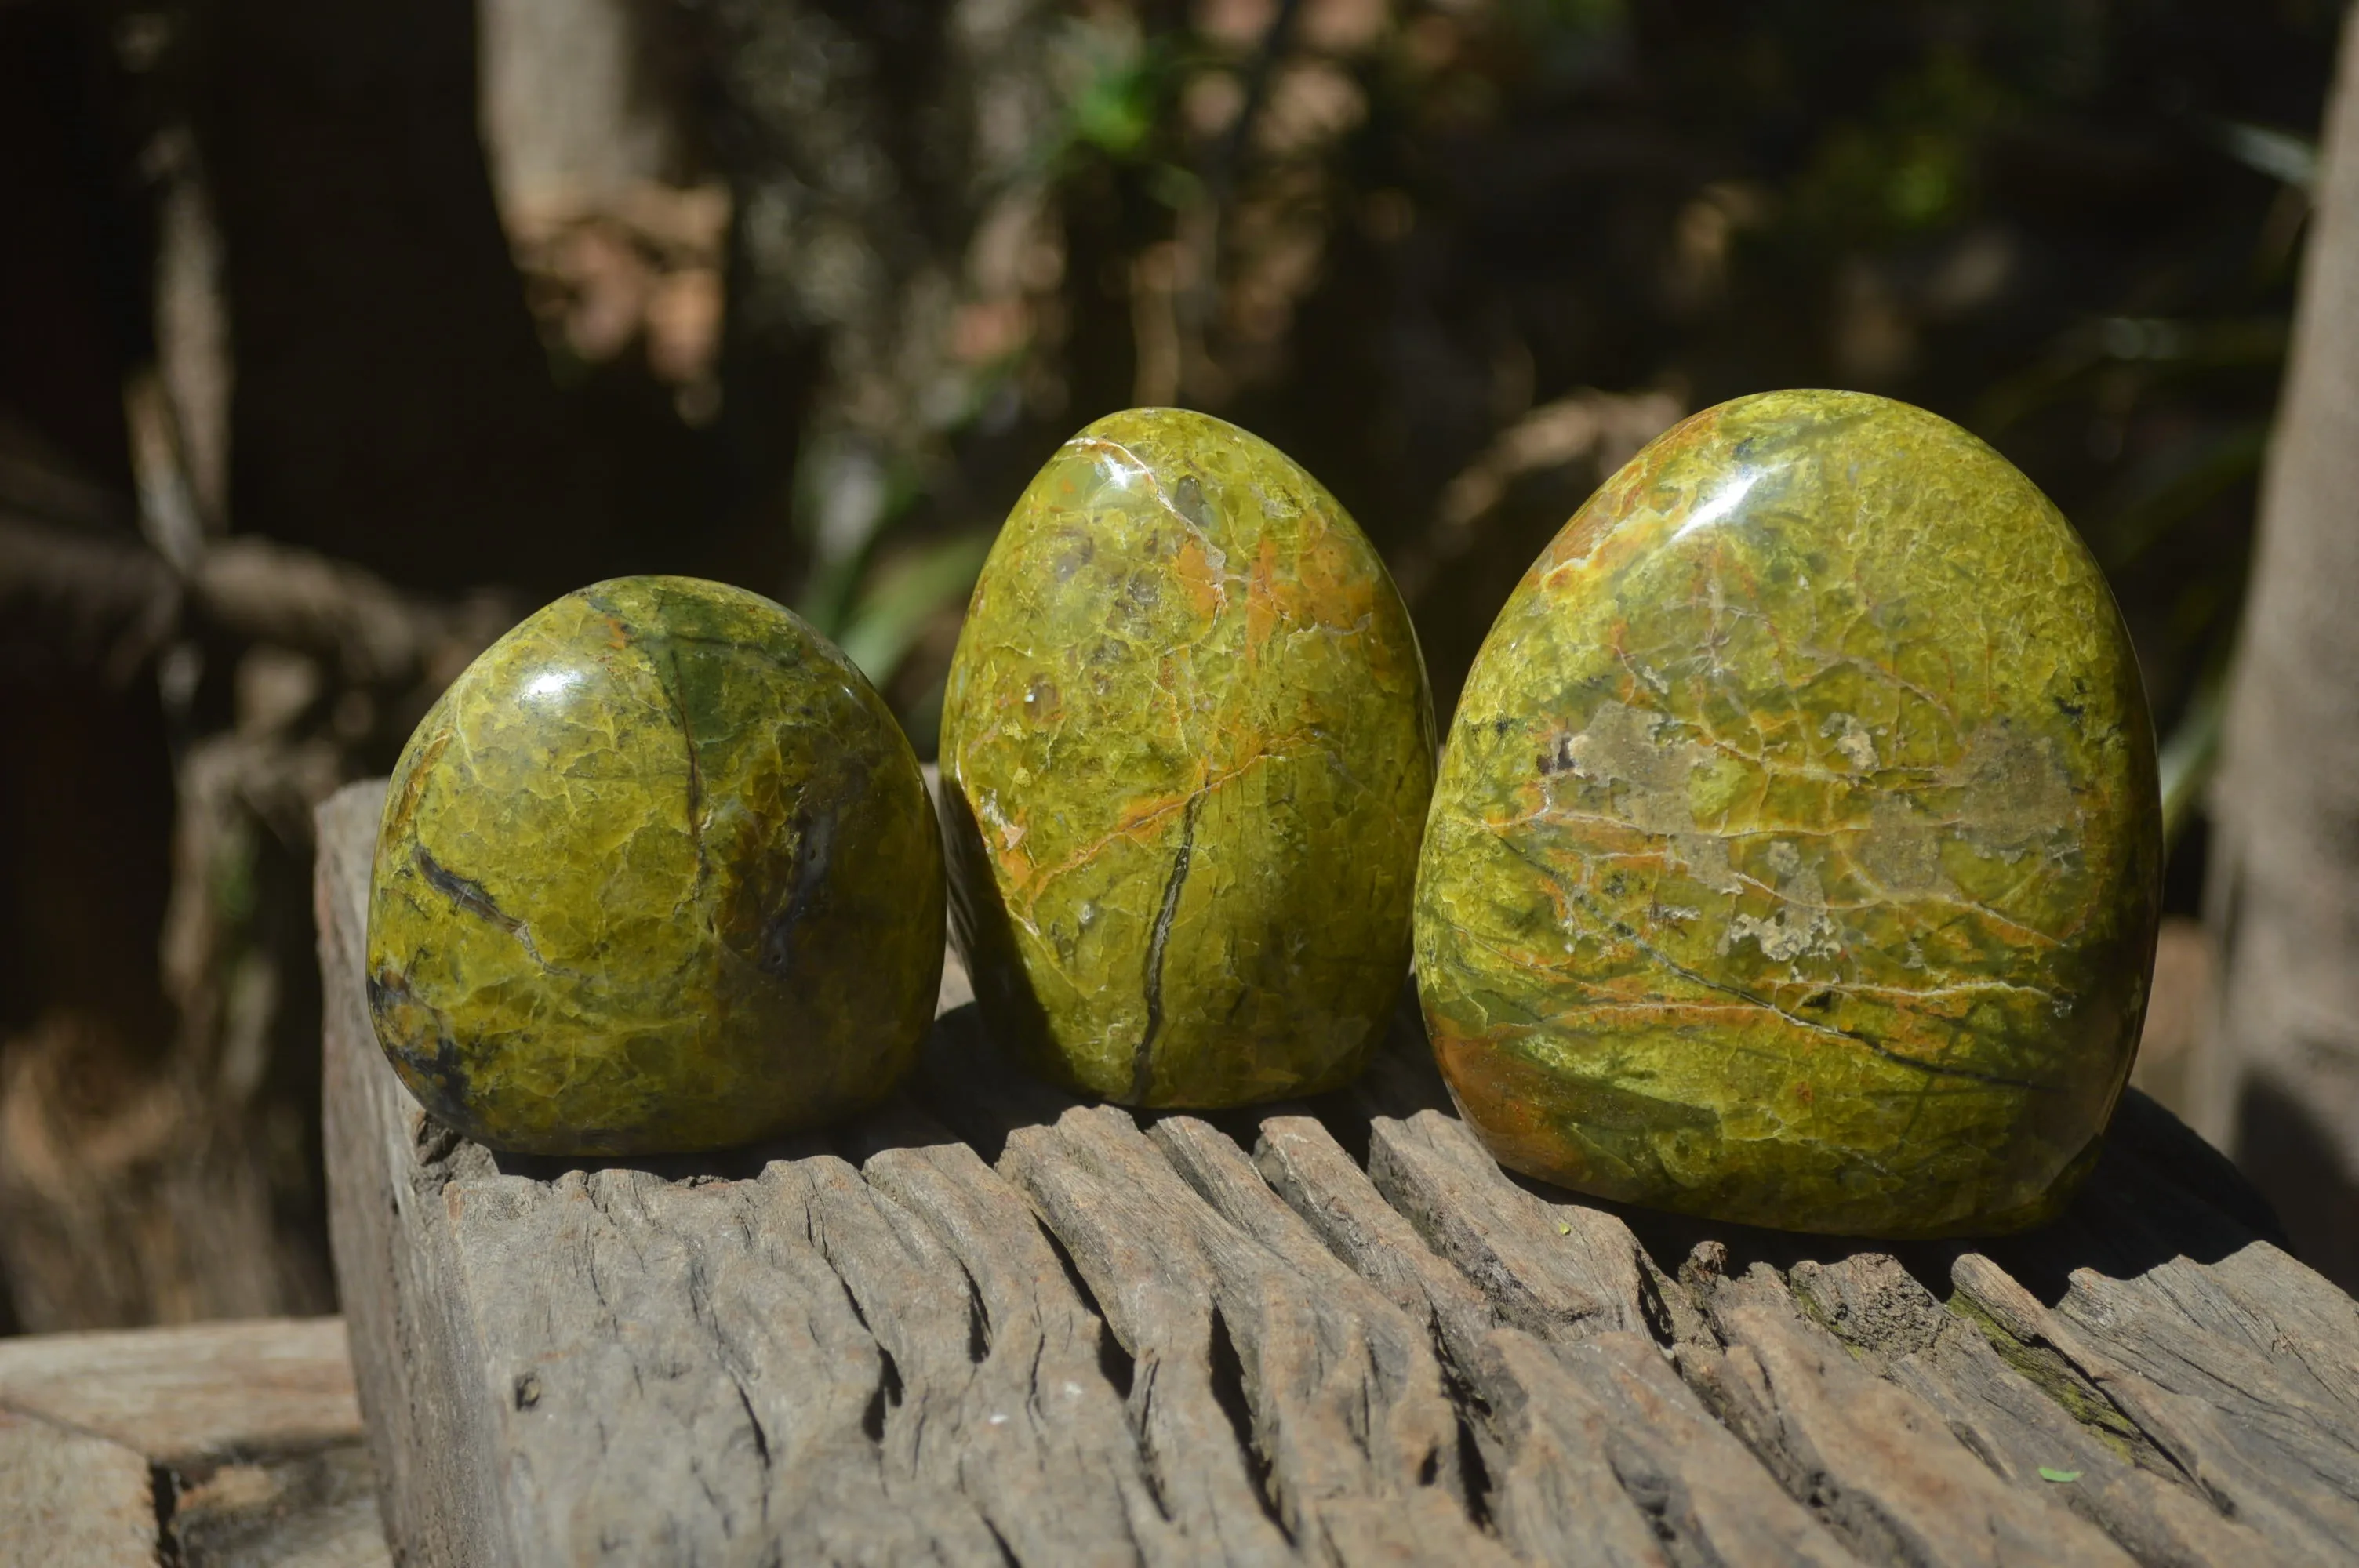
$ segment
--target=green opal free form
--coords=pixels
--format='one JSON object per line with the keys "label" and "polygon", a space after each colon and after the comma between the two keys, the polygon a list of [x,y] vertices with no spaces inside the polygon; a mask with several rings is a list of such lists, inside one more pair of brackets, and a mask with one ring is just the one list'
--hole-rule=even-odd
{"label": "green opal free form", "polygon": [[944,914],[939,836],[914,754],[889,712],[845,656],[784,609],[750,592],[690,579],[634,577],[570,594],[527,619],[481,655],[425,716],[394,773],[375,860],[367,944],[368,993],[379,1039],[404,1083],[436,1117],[492,1147],[542,1153],[592,1154],[713,1149],[818,1123],[883,1098],[912,1062],[938,994]]}
{"label": "green opal free form", "polygon": [[1215,1107],[1330,1087],[1355,1074],[1397,994],[1408,965],[1409,899],[1435,751],[1430,694],[1411,625],[1380,559],[1346,514],[1310,475],[1264,440],[1195,413],[1144,408],[1103,418],[1059,449],[1013,509],[979,581],[948,677],[940,748],[954,927],[989,1025],[1038,1072],[1082,1090],[1136,1105]]}
{"label": "green opal free form", "polygon": [[1919,408],[1857,394],[1793,391],[1745,398],[1701,412],[1658,438],[1598,491],[1536,562],[1487,635],[1449,734],[1421,858],[1416,918],[1419,986],[1438,1061],[1467,1116],[1506,1165],[1593,1194],[1751,1224],[1892,1238],[2007,1230],[2053,1215],[2091,1164],[2133,1058],[2150,974],[2161,859],[2156,759],[2132,647],[2099,569],[2060,514],[2020,472],[1973,436]]}

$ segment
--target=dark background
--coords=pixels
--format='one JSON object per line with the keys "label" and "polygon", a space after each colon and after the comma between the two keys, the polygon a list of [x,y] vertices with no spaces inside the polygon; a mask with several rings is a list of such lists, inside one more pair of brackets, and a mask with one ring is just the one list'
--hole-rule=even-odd
{"label": "dark background", "polygon": [[[2104,563],[2135,633],[2165,747],[2173,912],[2201,908],[2207,778],[2283,360],[2341,6],[2324,0],[1209,0],[1200,5],[818,0],[179,0],[160,5],[0,0],[0,1311],[29,1330],[326,1308],[308,807],[341,781],[384,771],[439,685],[522,611],[599,576],[656,568],[740,581],[793,605],[854,654],[928,754],[957,618],[996,520],[1058,440],[1133,402],[1202,406],[1272,438],[1329,484],[1395,564],[1446,707],[1506,589],[1600,477],[1681,413],[1765,387],[1850,386],[1917,401],[1985,436],[2049,491]],[[2191,925],[2169,933],[2142,1081],[2170,1099],[2201,1007],[2205,946]]]}

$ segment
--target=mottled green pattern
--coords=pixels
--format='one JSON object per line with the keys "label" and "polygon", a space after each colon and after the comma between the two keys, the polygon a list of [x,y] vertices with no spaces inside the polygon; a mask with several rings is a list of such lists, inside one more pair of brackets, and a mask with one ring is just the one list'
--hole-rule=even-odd
{"label": "mottled green pattern", "polygon": [[948,681],[940,748],[955,925],[990,1022],[1040,1071],[1079,1089],[1138,1105],[1219,1107],[1334,1086],[1357,1072],[1405,975],[1417,838],[1430,791],[1434,730],[1422,663],[1407,614],[1380,560],[1348,515],[1309,474],[1266,443],[1218,419],[1173,410],[1135,410],[1101,420],[1064,445],[1035,479],[1006,522],[978,585]]}
{"label": "mottled green pattern", "polygon": [[2016,469],[1969,434],[1921,410],[1863,395],[1797,391],[1741,399],[1694,416],[1636,457],[1568,524],[1513,595],[1478,656],[1448,742],[1419,869],[1417,969],[1435,1051],[1462,1104],[1505,1164],[1593,1193],[1743,1222],[1898,1237],[2010,1229],[2052,1214],[2088,1166],[2129,1067],[2146,1000],[2159,888],[2158,804],[2150,724],[2127,636],[2098,569],[2061,516]]}
{"label": "mottled green pattern", "polygon": [[404,1082],[437,1117],[495,1148],[572,1154],[707,1150],[817,1123],[882,1098],[911,1063],[937,997],[944,923],[939,838],[914,755],[888,711],[842,654],[782,608],[745,591],[681,578],[635,578],[598,584],[547,606],[484,653],[430,710],[411,739],[392,781],[375,862],[368,937],[369,996],[379,1038]]}

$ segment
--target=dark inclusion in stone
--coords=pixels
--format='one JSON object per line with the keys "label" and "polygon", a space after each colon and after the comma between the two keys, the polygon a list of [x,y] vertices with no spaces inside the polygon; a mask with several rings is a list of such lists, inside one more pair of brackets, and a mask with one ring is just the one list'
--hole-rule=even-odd
{"label": "dark inclusion in stone", "polygon": [[1072,1087],[1136,1105],[1222,1107],[1330,1087],[1355,1074],[1398,994],[1408,964],[1409,894],[1433,765],[1434,730],[1423,665],[1406,611],[1380,559],[1345,512],[1309,473],[1258,437],[1198,413],[1143,408],[1103,418],[1062,446],[1034,480],[1009,516],[979,582],[948,678],[940,753],[955,928],[989,1023],[1034,1068]]}
{"label": "dark inclusion in stone", "polygon": [[527,620],[478,658],[419,723],[397,768],[381,826],[370,904],[367,991],[379,1038],[400,1077],[436,1116],[492,1147],[566,1155],[719,1148],[824,1121],[882,1098],[911,1065],[937,997],[944,914],[939,836],[914,756],[894,719],[854,665],[795,616],[756,594],[696,579],[636,577],[571,593]]}
{"label": "dark inclusion in stone", "polygon": [[1537,561],[1495,624],[1471,674],[1440,769],[1417,887],[1417,968],[1435,1054],[1465,1113],[1506,1165],[1594,1194],[1747,1223],[1890,1238],[2008,1230],[2051,1217],[2091,1165],[2131,1064],[2145,1007],[2159,895],[2159,806],[2151,726],[2128,636],[2098,568],[2061,515],[2017,469],[1968,433],[1919,409],[1859,394],[1796,391],[1745,398],[1699,414],[1658,439],[1599,490]]}

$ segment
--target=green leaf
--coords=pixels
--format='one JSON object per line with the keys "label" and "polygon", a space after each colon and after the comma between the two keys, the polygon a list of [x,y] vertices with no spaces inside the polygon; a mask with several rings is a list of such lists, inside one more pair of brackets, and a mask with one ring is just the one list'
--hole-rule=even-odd
{"label": "green leaf", "polygon": [[2315,189],[2320,157],[2318,143],[2295,133],[2268,126],[2227,120],[2216,121],[2214,134],[2223,151],[2249,168],[2299,189],[2308,190]]}
{"label": "green leaf", "polygon": [[2224,678],[2222,670],[2214,669],[2203,677],[2177,726],[2160,746],[2158,759],[2166,846],[2174,843],[2194,816],[2218,762],[2224,718]]}
{"label": "green leaf", "polygon": [[883,568],[846,613],[838,643],[875,686],[886,685],[929,618],[945,604],[971,591],[993,541],[987,535],[964,535],[939,541]]}
{"label": "green leaf", "polygon": [[2038,1467],[2038,1473],[2043,1479],[2052,1483],[2063,1484],[2077,1481],[2083,1473],[2078,1470],[2062,1470],[2043,1465]]}
{"label": "green leaf", "polygon": [[1147,168],[1144,182],[1148,194],[1160,204],[1175,211],[1183,211],[1202,204],[1208,198],[1203,181],[1185,168],[1168,162],[1158,162]]}
{"label": "green leaf", "polygon": [[1094,147],[1120,161],[1139,151],[1154,132],[1165,86],[1161,58],[1140,36],[1135,24],[1075,20],[1071,20],[1051,44],[1051,74],[1060,85],[1064,109],[1062,140]]}
{"label": "green leaf", "polygon": [[1558,1229],[1560,1236],[1567,1236],[1571,1235],[1571,1227],[1569,1223],[1560,1223]]}

